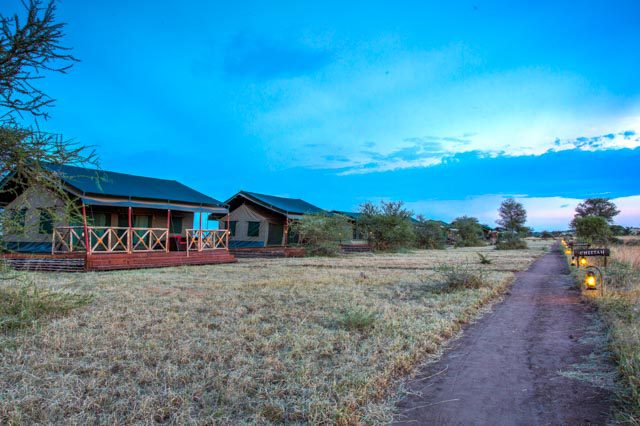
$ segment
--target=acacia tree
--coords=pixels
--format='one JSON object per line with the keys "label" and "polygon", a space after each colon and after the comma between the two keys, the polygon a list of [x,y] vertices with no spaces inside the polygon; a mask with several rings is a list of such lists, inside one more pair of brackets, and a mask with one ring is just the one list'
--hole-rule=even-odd
{"label": "acacia tree", "polygon": [[[55,101],[36,84],[48,73],[66,73],[76,60],[62,44],[64,24],[56,21],[56,5],[53,0],[44,5],[41,0],[32,0],[23,4],[25,13],[8,16],[0,13],[0,178],[4,179],[4,184],[0,190],[0,197],[9,200],[25,187],[42,187],[54,193],[66,206],[65,212],[73,211],[73,204],[60,184],[58,176],[43,165],[47,163],[54,164],[96,164],[95,152],[91,149],[64,138],[60,135],[45,132],[41,130],[39,121],[46,121],[49,117],[49,112]],[[9,218],[3,217],[4,222]]]}
{"label": "acacia tree", "polygon": [[400,201],[396,202],[388,202],[382,201],[379,206],[371,203],[366,203],[361,206],[359,219],[357,225],[368,232],[370,244],[377,250],[395,250],[410,247],[413,243],[415,235],[411,220],[412,212],[404,208],[404,203]]}
{"label": "acacia tree", "polygon": [[527,248],[526,242],[520,237],[529,229],[524,226],[527,218],[527,214],[524,206],[513,198],[508,198],[502,202],[499,211],[499,219],[495,222],[504,229],[504,233],[496,245],[496,249],[514,249]]}
{"label": "acacia tree", "polygon": [[604,198],[589,198],[578,204],[575,210],[575,215],[571,225],[574,229],[576,224],[576,219],[583,217],[596,216],[604,218],[608,224],[613,223],[613,218],[620,213],[615,204],[610,199]]}

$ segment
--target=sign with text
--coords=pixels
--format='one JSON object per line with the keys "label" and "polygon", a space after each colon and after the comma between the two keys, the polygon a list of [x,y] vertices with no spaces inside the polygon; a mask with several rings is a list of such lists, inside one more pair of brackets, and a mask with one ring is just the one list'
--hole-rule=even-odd
{"label": "sign with text", "polygon": [[577,256],[605,256],[605,257],[610,255],[610,250],[607,248],[591,248],[587,249],[580,249],[574,250],[574,255]]}

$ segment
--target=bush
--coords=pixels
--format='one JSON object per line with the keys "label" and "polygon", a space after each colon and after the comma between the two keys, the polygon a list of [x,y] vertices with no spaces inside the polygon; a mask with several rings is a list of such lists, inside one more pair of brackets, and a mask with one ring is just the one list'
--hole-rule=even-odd
{"label": "bush", "polygon": [[368,231],[370,245],[376,250],[382,251],[399,250],[408,248],[413,245],[415,238],[414,228],[411,221],[411,212],[403,208],[403,202],[386,202],[382,201],[380,207],[367,203],[361,206],[361,215],[358,221],[358,226]]}
{"label": "bush", "polygon": [[457,238],[455,244],[456,247],[475,247],[484,245],[484,242],[482,241],[483,233],[482,227],[475,217],[462,216],[457,218],[451,223],[451,227],[457,230]]}
{"label": "bush", "polygon": [[481,253],[477,252],[479,253],[477,253],[480,259],[480,263],[483,264],[491,264],[492,262],[492,260],[486,256]]}
{"label": "bush", "polygon": [[510,250],[527,249],[528,247],[527,243],[523,239],[517,238],[506,238],[497,242],[495,248],[498,250]]}
{"label": "bush", "polygon": [[339,326],[351,331],[358,331],[362,332],[373,328],[378,317],[378,312],[361,307],[357,307],[348,310],[338,317],[337,322]]}
{"label": "bush", "polygon": [[606,219],[599,216],[586,216],[584,217],[579,217],[575,218],[573,223],[575,227],[577,238],[582,241],[592,243],[607,243],[611,235],[611,231]]}
{"label": "bush", "polygon": [[425,249],[445,249],[447,238],[447,232],[441,223],[433,220],[426,220],[422,217],[418,217],[419,222],[415,225],[416,243],[417,247]]}
{"label": "bush", "polygon": [[90,303],[93,299],[93,295],[81,295],[68,292],[47,290],[38,288],[35,284],[23,284],[16,286],[11,286],[0,288],[0,331],[5,332],[34,325],[39,319],[66,315],[72,310]]}
{"label": "bush", "polygon": [[438,279],[433,289],[438,292],[447,293],[467,289],[477,289],[487,285],[483,271],[475,271],[467,266],[457,265],[442,265],[436,268],[436,272],[438,275]]}
{"label": "bush", "polygon": [[351,225],[345,217],[338,215],[314,214],[307,214],[297,221],[292,223],[291,228],[291,232],[297,234],[300,242],[305,248],[307,254],[313,256],[337,256],[340,252],[340,242],[351,234]]}

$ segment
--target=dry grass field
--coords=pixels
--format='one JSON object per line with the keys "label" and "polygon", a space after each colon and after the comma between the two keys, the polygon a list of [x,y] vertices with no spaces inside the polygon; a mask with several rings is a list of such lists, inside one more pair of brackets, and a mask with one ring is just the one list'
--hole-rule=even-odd
{"label": "dry grass field", "polygon": [[[62,316],[42,319],[36,326],[0,334],[0,424],[64,423],[69,424],[104,423],[116,424],[144,423],[215,424],[305,422],[334,424],[383,423],[391,419],[394,398],[402,381],[420,362],[436,357],[444,341],[456,334],[462,324],[471,320],[510,283],[515,271],[526,269],[550,242],[534,241],[529,250],[496,251],[489,247],[331,258],[244,260],[236,264],[88,274],[27,274],[20,277],[44,288],[94,295],[91,303]],[[458,264],[485,279],[483,286],[449,291],[438,290],[441,277],[437,269],[444,264]],[[491,264],[480,264],[478,251],[491,258]],[[0,286],[15,285],[4,280]]]}
{"label": "dry grass field", "polygon": [[620,398],[621,403],[617,415],[617,420],[624,424],[640,425],[640,245],[629,246],[614,246],[611,253],[613,261],[607,272],[608,280],[606,297],[597,300],[610,331],[611,348],[615,356],[618,365],[623,392]]}

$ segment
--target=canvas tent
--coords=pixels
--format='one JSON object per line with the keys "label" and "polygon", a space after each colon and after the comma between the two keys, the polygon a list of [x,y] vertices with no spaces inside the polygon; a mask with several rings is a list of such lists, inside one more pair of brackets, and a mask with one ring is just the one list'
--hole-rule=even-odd
{"label": "canvas tent", "polygon": [[[72,200],[81,206],[88,227],[100,229],[92,232],[98,236],[87,236],[87,243],[93,245],[93,238],[101,238],[107,229],[114,229],[120,239],[124,228],[149,229],[167,229],[167,238],[174,236],[185,236],[186,229],[194,227],[194,212],[218,217],[226,215],[228,210],[224,204],[177,181],[66,165],[43,164],[43,166],[56,175]],[[20,188],[10,173],[0,183],[0,206],[11,214],[21,218],[22,226],[18,233],[4,229],[3,242],[6,248],[12,251],[34,253],[50,253],[57,228],[62,228],[67,232],[71,228],[84,227],[82,219],[77,223],[69,223],[63,209],[63,202],[50,191],[39,187]],[[89,233],[82,229],[79,234]],[[145,243],[150,239],[145,236]]]}
{"label": "canvas tent", "polygon": [[225,202],[229,207],[229,217],[220,218],[220,228],[226,228],[228,220],[230,231],[230,248],[247,248],[285,246],[296,242],[296,236],[291,234],[289,226],[292,221],[298,220],[305,214],[327,213],[326,211],[301,199],[281,197],[244,191],[240,191]]}

